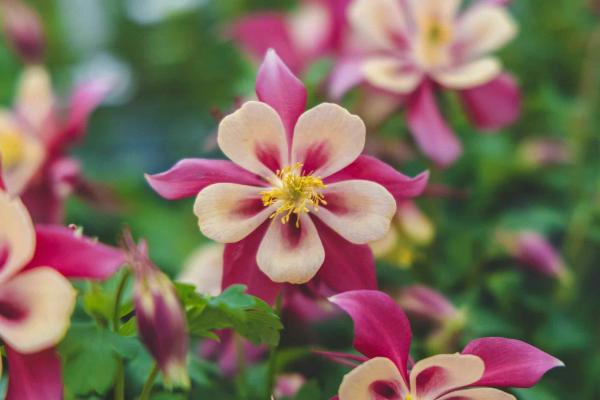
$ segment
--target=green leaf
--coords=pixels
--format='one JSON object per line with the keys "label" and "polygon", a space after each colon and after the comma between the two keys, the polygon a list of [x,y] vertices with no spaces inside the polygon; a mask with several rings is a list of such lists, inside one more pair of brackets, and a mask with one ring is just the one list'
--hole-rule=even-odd
{"label": "green leaf", "polygon": [[74,395],[103,394],[113,386],[119,356],[128,359],[135,357],[141,345],[133,338],[123,337],[106,329],[102,329],[93,324],[73,324],[66,337],[59,347],[59,351],[62,357],[65,384],[69,393]]}
{"label": "green leaf", "polygon": [[311,380],[303,385],[294,398],[292,399],[297,400],[310,400],[322,398],[322,394],[319,386],[316,380]]}

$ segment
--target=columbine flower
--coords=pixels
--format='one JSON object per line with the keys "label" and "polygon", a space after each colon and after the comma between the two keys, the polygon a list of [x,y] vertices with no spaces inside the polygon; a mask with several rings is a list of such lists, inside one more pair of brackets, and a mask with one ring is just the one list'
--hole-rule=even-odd
{"label": "columbine flower", "polygon": [[408,109],[407,114],[408,125],[418,145],[426,155],[442,166],[450,165],[461,153],[461,144],[448,127],[437,107],[433,91],[437,86],[458,91],[469,116],[480,129],[498,129],[515,120],[519,112],[519,93],[514,81],[502,71],[500,61],[489,54],[511,40],[516,34],[516,25],[504,8],[503,1],[478,1],[463,12],[459,14],[460,0],[427,0],[417,1],[395,0],[354,0],[349,10],[349,18],[355,34],[359,37],[362,48],[339,60],[334,72],[331,91],[338,96],[351,87],[363,81],[383,90],[405,96]]}
{"label": "columbine flower", "polygon": [[104,79],[84,83],[77,87],[72,96],[66,118],[60,113],[51,89],[50,78],[46,70],[40,66],[26,67],[18,85],[16,101],[12,110],[0,110],[0,151],[7,189],[12,195],[20,195],[27,206],[36,222],[53,223],[62,222],[63,217],[62,202],[80,183],[79,164],[65,155],[67,149],[84,134],[89,115],[106,95],[110,86],[109,82]]}
{"label": "columbine flower", "polygon": [[256,13],[245,17],[235,22],[231,28],[231,36],[243,46],[245,50],[260,60],[264,57],[268,49],[273,48],[294,73],[305,72],[308,66],[321,57],[335,54],[342,50],[347,24],[345,14],[350,0],[304,0],[294,12],[287,14],[275,12],[266,12]]}
{"label": "columbine flower", "polygon": [[185,313],[178,299],[173,285],[169,278],[154,265],[145,253],[144,246],[136,246],[130,233],[125,233],[124,242],[128,255],[127,259],[135,274],[134,296],[136,319],[140,338],[156,362],[167,385],[186,387],[190,385],[186,362],[188,345],[187,324]]}
{"label": "columbine flower", "polygon": [[43,29],[39,16],[36,12],[20,0],[3,0],[0,4],[0,9],[2,16],[2,20],[4,27],[4,32],[15,51],[21,58],[27,62],[34,63],[39,62],[43,56],[45,45],[45,41]]}
{"label": "columbine flower", "polygon": [[[477,339],[469,343],[461,353],[436,355],[415,363],[409,371],[407,367],[411,340],[411,330],[408,320],[399,306],[385,293],[374,291],[353,291],[334,296],[331,300],[349,314],[353,319],[355,332],[354,347],[368,359],[345,376],[339,389],[339,400],[375,400],[379,399],[402,400],[447,400],[454,399],[477,400],[515,400],[514,396],[499,390],[494,387],[532,387],[550,369],[564,365],[561,361],[522,341],[494,337]],[[348,356],[355,360],[361,358],[354,356]]]}
{"label": "columbine flower", "polygon": [[[0,178],[0,335],[5,344],[9,367],[9,380],[7,400],[24,400],[42,398],[62,398],[61,363],[53,347],[60,341],[67,330],[75,303],[76,292],[65,277],[97,279],[105,279],[117,270],[122,263],[123,258],[120,252],[76,234],[68,228],[49,226],[34,226],[26,208],[20,200],[12,197],[2,189],[2,179]],[[35,392],[30,391],[34,386]]]}
{"label": "columbine flower", "polygon": [[246,284],[250,292],[270,301],[274,300],[281,283],[306,283],[319,273],[319,281],[334,291],[375,286],[374,265],[367,243],[381,238],[387,231],[396,209],[396,201],[419,195],[428,181],[426,173],[411,179],[375,159],[360,155],[365,143],[365,127],[360,119],[335,104],[322,104],[306,112],[306,89],[272,50],[266,57],[257,77],[257,95],[261,102],[247,102],[237,111],[223,120],[219,127],[218,140],[221,150],[234,162],[211,160],[184,160],[165,173],[147,177],[150,184],[163,197],[175,199],[197,195],[194,208],[202,234],[218,242],[225,243],[223,287],[238,283]]}

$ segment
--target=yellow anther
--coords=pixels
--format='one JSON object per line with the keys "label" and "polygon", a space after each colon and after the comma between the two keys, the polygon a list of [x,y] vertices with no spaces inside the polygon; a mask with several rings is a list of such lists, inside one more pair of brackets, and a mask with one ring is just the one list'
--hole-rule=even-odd
{"label": "yellow anther", "polygon": [[2,167],[8,169],[16,165],[23,159],[25,151],[25,145],[23,137],[17,132],[8,131],[6,132],[0,132],[0,155],[2,162]]}
{"label": "yellow anther", "polygon": [[278,205],[278,207],[269,218],[275,218],[281,215],[281,222],[284,224],[288,222],[292,214],[296,214],[296,227],[300,227],[300,215],[311,211],[317,212],[320,205],[327,205],[325,198],[321,192],[326,186],[320,177],[304,174],[301,163],[296,163],[295,165],[286,167],[284,169],[277,171],[277,178],[271,181],[272,188],[261,192],[262,200],[264,206]]}

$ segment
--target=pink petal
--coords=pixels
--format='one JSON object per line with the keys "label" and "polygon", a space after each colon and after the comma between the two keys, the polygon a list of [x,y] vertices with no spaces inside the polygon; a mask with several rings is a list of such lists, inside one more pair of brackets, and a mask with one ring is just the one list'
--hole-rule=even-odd
{"label": "pink petal", "polygon": [[328,84],[328,88],[329,96],[334,100],[340,100],[344,95],[348,91],[362,82],[364,78],[362,70],[362,60],[358,57],[343,57],[338,59],[331,73]]}
{"label": "pink petal", "polygon": [[151,187],[160,195],[166,199],[173,200],[196,196],[200,191],[211,184],[227,182],[258,186],[263,185],[264,182],[259,178],[231,162],[224,160],[190,159],[183,159],[176,164],[169,170],[165,172],[153,175],[146,175],[146,178]]}
{"label": "pink petal", "polygon": [[410,130],[414,138],[418,145],[425,154],[435,162],[442,167],[448,166],[454,162],[462,152],[462,146],[454,134],[448,127],[446,122],[441,115],[436,103],[434,93],[430,83],[426,82],[412,95],[408,102],[407,121]]}
{"label": "pink petal", "polygon": [[463,349],[463,354],[472,354],[481,358],[485,364],[485,371],[483,377],[474,386],[516,387],[526,388],[535,385],[548,370],[564,365],[561,361],[529,344],[518,340],[495,337],[488,337],[472,341]]}
{"label": "pink petal", "polygon": [[81,138],[85,132],[90,115],[102,102],[113,87],[113,81],[105,77],[103,78],[89,81],[82,83],[76,87],[71,97],[67,121],[64,127],[55,137],[51,138],[50,146],[52,150],[57,151],[72,142]]}
{"label": "pink petal", "polygon": [[427,185],[429,176],[429,172],[424,172],[413,178],[403,175],[387,164],[373,157],[362,155],[357,158],[354,162],[342,170],[326,179],[325,183],[328,184],[335,182],[356,179],[372,181],[378,183],[386,188],[394,197],[398,202],[421,195]]}
{"label": "pink petal", "polygon": [[10,370],[8,386],[8,391],[6,397],[7,400],[54,400],[63,398],[62,368],[60,359],[54,348],[31,354],[23,354],[19,353],[7,346],[6,351]]}
{"label": "pink petal", "polygon": [[387,357],[395,363],[405,381],[408,382],[407,363],[412,335],[409,322],[403,311],[393,299],[383,292],[368,290],[352,291],[339,294],[330,298],[331,301],[339,306],[350,315],[354,322],[354,348],[369,358],[380,357]]}
{"label": "pink petal", "polygon": [[124,254],[119,250],[78,234],[69,228],[59,226],[40,225],[36,227],[36,249],[33,258],[25,269],[47,266],[53,268],[68,278],[83,279],[92,279],[103,280],[108,278],[116,272],[124,263]]}
{"label": "pink petal", "polygon": [[281,288],[281,284],[271,281],[259,268],[257,264],[256,255],[260,244],[271,221],[270,219],[245,238],[236,243],[226,244],[224,253],[223,288],[227,287],[234,284],[242,284],[247,286],[248,293],[256,296],[271,304],[273,304]]}
{"label": "pink petal", "polygon": [[[325,260],[314,281],[320,294],[326,296],[351,290],[366,289],[377,289],[377,285],[375,273],[375,265],[372,252],[368,245],[356,245],[348,242],[317,218],[312,218],[319,233],[325,252]],[[343,275],[343,279],[339,278]]]}
{"label": "pink petal", "polygon": [[303,84],[290,70],[273,49],[270,49],[267,53],[261,66],[258,72],[256,84],[256,92],[259,99],[269,105],[277,111],[281,118],[285,127],[288,138],[288,144],[292,144],[292,139],[294,127],[299,117],[304,111],[306,107],[307,97],[307,91]]}
{"label": "pink petal", "polygon": [[3,175],[2,167],[2,163],[1,154],[0,156],[0,190],[5,191],[6,191],[6,186],[4,182]]}
{"label": "pink petal", "polygon": [[274,49],[281,57],[286,64],[296,73],[300,72],[303,66],[303,61],[293,43],[285,16],[274,12],[267,12],[250,15],[237,21],[231,26],[230,33],[234,40],[239,41],[245,51],[249,52],[258,59],[262,59],[270,48]]}
{"label": "pink petal", "polygon": [[519,118],[521,106],[521,99],[519,89],[514,79],[508,74],[503,74],[488,83],[474,88],[461,91],[460,94],[461,99],[470,118],[479,129],[486,130],[498,130],[514,122]]}

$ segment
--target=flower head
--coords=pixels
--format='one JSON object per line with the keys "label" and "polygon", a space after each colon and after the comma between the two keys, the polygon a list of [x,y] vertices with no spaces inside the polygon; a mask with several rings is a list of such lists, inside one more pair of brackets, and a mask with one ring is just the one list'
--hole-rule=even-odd
{"label": "flower head", "polygon": [[45,45],[45,41],[43,29],[39,16],[36,12],[20,0],[5,0],[0,3],[3,19],[4,31],[11,45],[19,56],[27,62],[34,63],[41,61],[44,54]]}
{"label": "flower head", "polygon": [[564,365],[561,361],[526,343],[517,340],[501,338],[482,338],[470,342],[461,353],[436,355],[417,362],[408,370],[408,364],[411,336],[410,326],[404,313],[391,298],[382,292],[372,291],[353,291],[334,296],[331,300],[349,314],[354,321],[355,329],[354,348],[370,359],[356,367],[344,377],[339,390],[339,400],[374,400],[381,399],[408,400],[444,400],[456,398],[474,400],[515,400],[514,396],[499,390],[495,387],[531,387],[550,369]]}
{"label": "flower head", "polygon": [[462,152],[461,144],[448,127],[436,105],[433,89],[438,87],[459,91],[468,115],[480,129],[495,130],[513,122],[519,115],[519,93],[514,81],[503,73],[500,61],[490,54],[511,40],[517,33],[516,24],[505,9],[503,2],[483,1],[475,2],[464,11],[460,11],[461,0],[353,0],[348,11],[352,31],[358,39],[358,46],[339,59],[331,80],[330,92],[339,97],[348,89],[362,82],[398,96],[398,101],[407,104],[407,123],[418,145],[425,154],[441,166],[449,166]]}
{"label": "flower head", "polygon": [[306,111],[306,89],[272,50],[267,55],[258,75],[257,84],[258,101],[248,101],[237,111],[223,119],[219,127],[218,144],[225,155],[234,162],[203,160],[184,160],[166,173],[146,177],[152,187],[163,196],[172,199],[196,195],[194,209],[203,235],[225,244],[223,285],[245,283],[251,292],[272,301],[280,283],[302,284],[309,281],[320,272],[330,289],[337,291],[345,283],[334,277],[336,271],[347,268],[356,270],[356,280],[346,271],[349,287],[374,287],[373,261],[367,243],[381,238],[388,230],[398,201],[419,195],[426,185],[427,173],[411,179],[374,159],[361,155],[365,141],[365,126],[361,119],[335,104],[325,103]]}

